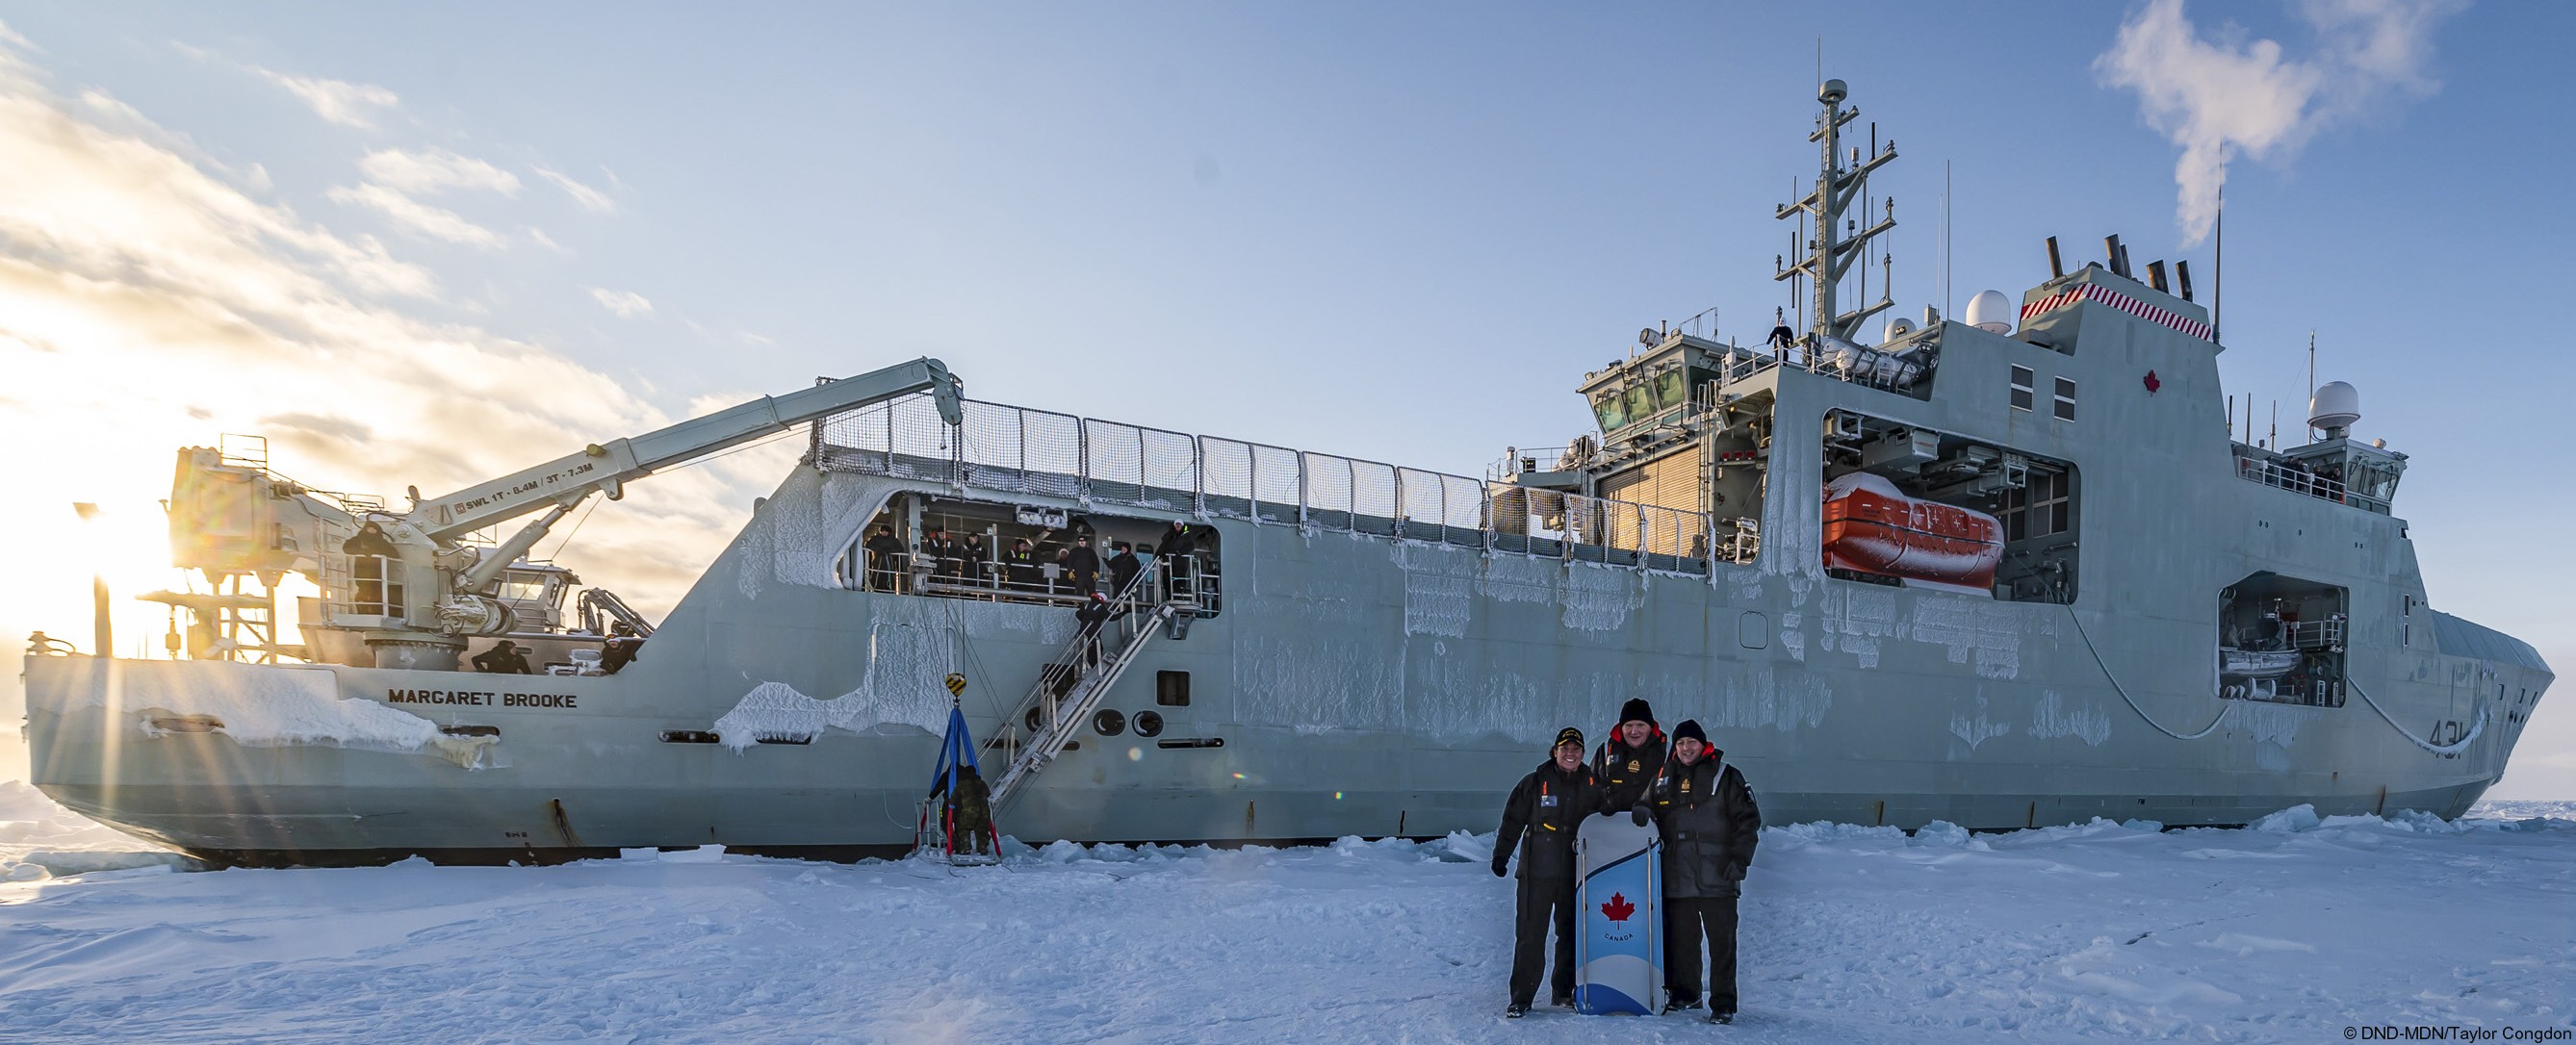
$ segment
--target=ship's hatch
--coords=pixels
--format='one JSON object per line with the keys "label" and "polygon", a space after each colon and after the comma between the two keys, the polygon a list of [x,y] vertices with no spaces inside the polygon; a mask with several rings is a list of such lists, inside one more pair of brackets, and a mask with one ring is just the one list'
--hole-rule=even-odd
{"label": "ship's hatch", "polygon": [[[835,577],[844,588],[912,595],[1065,605],[1079,605],[1093,590],[1116,596],[1113,586],[1142,574],[1144,561],[1159,560],[1158,595],[1193,604],[1193,616],[1214,616],[1221,608],[1221,535],[1213,526],[1120,515],[899,492],[857,534],[850,535],[835,563]],[[1120,556],[1133,556],[1122,569]]]}
{"label": "ship's hatch", "polygon": [[2349,596],[2346,588],[2265,571],[2252,574],[2220,592],[2217,634],[2218,695],[2228,698],[2332,707],[2343,706]]}

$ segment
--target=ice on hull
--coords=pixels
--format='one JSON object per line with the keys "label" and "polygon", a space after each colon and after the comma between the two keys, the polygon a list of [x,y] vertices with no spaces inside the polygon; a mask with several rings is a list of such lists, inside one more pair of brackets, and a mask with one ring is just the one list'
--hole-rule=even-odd
{"label": "ice on hull", "polygon": [[[1640,692],[1673,715],[1693,714],[1762,787],[1766,811],[1779,820],[2007,828],[2108,818],[2233,825],[2300,802],[2330,814],[2420,809],[2455,816],[2482,792],[2507,748],[2490,740],[2464,758],[2431,757],[2360,710],[2145,697],[2144,709],[2174,720],[2229,716],[2213,735],[2188,743],[2155,732],[2113,691],[2057,606],[2008,604],[1731,568],[1701,579],[1216,519],[1238,562],[1226,612],[1153,649],[1134,677],[1190,671],[1192,704],[1162,708],[1141,681],[1112,695],[1114,707],[1165,714],[1159,738],[1086,733],[1002,815],[1005,830],[1027,840],[1242,842],[1485,830],[1537,737]],[[578,708],[384,704],[387,693],[460,689],[490,676],[333,667],[299,672],[332,682],[331,700],[364,701],[445,727],[486,726],[497,731],[480,765],[420,750],[145,730],[141,709],[103,700],[94,660],[56,657],[28,661],[40,783],[66,805],[194,851],[366,855],[418,850],[492,855],[716,842],[739,848],[903,846],[938,742],[908,710],[948,667],[947,644],[971,644],[979,676],[1032,678],[1062,640],[1059,609],[929,601],[801,583],[792,562],[828,552],[829,535],[783,540],[766,516],[824,496],[874,502],[920,485],[874,475],[802,472],[783,486],[654,639],[644,659],[618,676],[511,680],[578,696]],[[765,686],[864,702],[803,743],[672,743],[665,735],[708,730]],[[240,666],[194,662],[152,666],[216,695]],[[980,683],[965,704],[980,737],[1001,725]],[[2105,659],[2143,689],[2157,674],[2112,649]],[[1760,649],[1748,648],[1745,613],[1773,622]],[[1224,747],[1163,747],[1203,737]]]}

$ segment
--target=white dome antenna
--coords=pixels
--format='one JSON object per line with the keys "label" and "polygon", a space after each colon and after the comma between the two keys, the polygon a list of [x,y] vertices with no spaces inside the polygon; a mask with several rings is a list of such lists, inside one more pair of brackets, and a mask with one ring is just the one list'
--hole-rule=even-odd
{"label": "white dome antenna", "polygon": [[2318,387],[2311,400],[2308,423],[2313,428],[2322,429],[2328,439],[2344,438],[2349,428],[2361,418],[2360,400],[2357,389],[2347,382],[2333,381]]}
{"label": "white dome antenna", "polygon": [[1887,322],[1883,343],[1892,343],[1914,332],[1916,326],[1912,320],[1900,316],[1892,318]]}
{"label": "white dome antenna", "polygon": [[1981,291],[1972,298],[1965,311],[1965,323],[1978,328],[2000,334],[2011,334],[2017,323],[2015,311],[2003,292],[1989,289]]}

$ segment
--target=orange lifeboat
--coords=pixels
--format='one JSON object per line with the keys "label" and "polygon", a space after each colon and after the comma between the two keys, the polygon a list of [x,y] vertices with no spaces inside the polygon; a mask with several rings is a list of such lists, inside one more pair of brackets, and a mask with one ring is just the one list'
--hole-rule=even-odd
{"label": "orange lifeboat", "polygon": [[1995,517],[1975,510],[1909,497],[1883,476],[1854,472],[1827,483],[1823,503],[1823,561],[1825,566],[1900,579],[1911,585],[1990,595],[1995,571],[2003,555],[2003,527]]}

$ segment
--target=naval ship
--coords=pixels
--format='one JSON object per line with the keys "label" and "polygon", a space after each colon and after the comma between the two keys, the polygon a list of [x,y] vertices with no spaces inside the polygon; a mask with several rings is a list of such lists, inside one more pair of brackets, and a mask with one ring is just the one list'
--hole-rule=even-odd
{"label": "naval ship", "polygon": [[[971,400],[941,362],[924,359],[750,403],[401,506],[311,489],[225,447],[181,450],[169,512],[175,564],[201,572],[212,590],[154,594],[189,621],[168,659],[116,659],[40,637],[24,661],[35,784],[80,814],[223,864],[562,859],[657,845],[835,856],[898,852],[912,844],[952,707],[969,723],[1003,829],[1025,840],[1241,843],[1490,830],[1501,798],[1563,724],[1603,727],[1627,697],[1699,722],[1759,789],[1771,820],[2005,829],[2113,818],[2231,826],[2304,802],[2323,814],[2465,811],[2498,777],[2552,673],[2529,644],[2432,607],[2396,497],[2407,455],[2354,435],[2360,397],[2342,383],[2318,389],[2300,446],[2238,436],[2216,368],[2222,345],[2184,265],[2134,268],[2120,245],[2070,270],[2049,240],[2049,277],[2013,303],[1988,290],[1957,320],[1931,312],[1861,332],[1890,302],[1844,307],[1893,211],[1869,225],[1867,178],[1896,157],[1893,141],[1859,149],[1843,82],[1821,86],[1812,190],[1776,213],[1798,225],[1802,254],[1778,269],[1802,314],[1759,348],[1666,328],[1579,382],[1599,429],[1547,451],[1514,449],[1480,478]],[[661,621],[527,553],[570,510],[654,473],[804,425],[809,452]],[[312,582],[288,638],[277,588],[291,574]]]}

